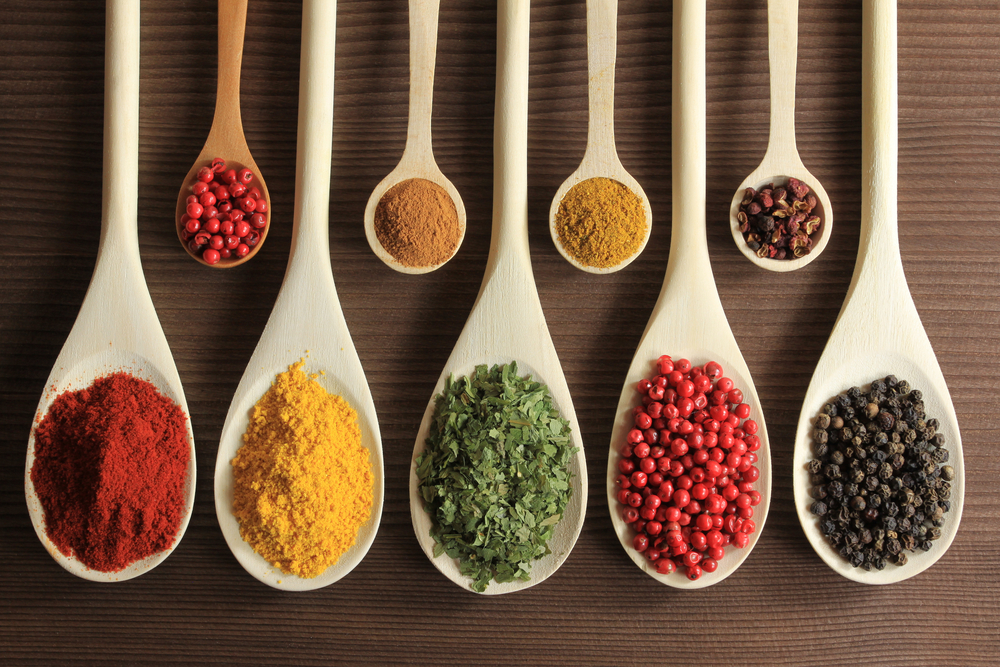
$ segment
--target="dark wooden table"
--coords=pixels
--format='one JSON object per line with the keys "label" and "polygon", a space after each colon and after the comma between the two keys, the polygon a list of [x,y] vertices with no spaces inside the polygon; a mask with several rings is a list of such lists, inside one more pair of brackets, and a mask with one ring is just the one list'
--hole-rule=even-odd
{"label": "dark wooden table", "polygon": [[490,241],[496,9],[488,0],[443,0],[433,123],[436,156],[465,199],[470,227],[458,256],[437,273],[411,277],[389,270],[369,250],[361,223],[367,197],[402,154],[408,89],[407,12],[404,0],[345,0],[340,3],[331,210],[331,262],[343,308],[375,397],[386,457],[386,502],[380,532],[368,556],[352,574],[329,588],[299,595],[275,591],[250,578],[231,555],[216,523],[212,485],[218,438],[230,400],[268,317],[284,273],[290,242],[294,181],[301,2],[251,0],[243,74],[243,113],[248,141],[271,189],[275,216],[269,242],[252,262],[230,272],[207,269],[190,260],[176,241],[172,219],[177,188],[207,135],[214,107],[216,4],[207,0],[142,0],[139,233],[145,276],[186,390],[198,448],[197,500],[191,525],[175,553],[155,571],[123,584],[99,585],[71,577],[50,558],[33,533],[23,498],[24,453],[35,405],[85,294],[97,251],[101,210],[104,8],[99,0],[0,0],[0,586],[0,664],[570,664],[995,665],[1000,659],[1000,502],[997,494],[1000,368],[1000,14],[995,0],[901,0],[899,10],[899,236],[908,283],[954,398],[964,442],[967,477],[964,518],[951,550],[930,570],[894,586],[868,587],[838,577],[814,554],[797,523],[791,485],[792,440],[802,398],[847,290],[858,246],[861,184],[861,8],[857,0],[802,0],[800,11],[797,130],[802,159],[827,188],[836,208],[836,229],[825,255],[801,271],[782,275],[759,270],[739,254],[728,233],[727,212],[732,192],[763,156],[768,130],[766,0],[708,1],[708,232],[711,257],[723,304],[757,385],[769,426],[775,479],[770,514],[756,550],[733,576],[713,587],[688,593],[663,586],[633,567],[612,532],[603,484],[610,432],[623,379],[662,282],[671,233],[670,142],[671,7],[665,0],[620,0],[616,132],[621,159],[647,191],[656,218],[649,245],[639,259],[617,275],[593,276],[574,270],[554,249],[546,224],[551,197],[582,156],[586,134],[586,61],[584,0],[536,0],[532,11],[529,146],[530,244],[537,287],[579,416],[592,481],[583,533],[565,565],[549,581],[521,593],[492,599],[466,593],[440,575],[418,548],[410,523],[407,491],[410,454],[422,411],[477,294]]}

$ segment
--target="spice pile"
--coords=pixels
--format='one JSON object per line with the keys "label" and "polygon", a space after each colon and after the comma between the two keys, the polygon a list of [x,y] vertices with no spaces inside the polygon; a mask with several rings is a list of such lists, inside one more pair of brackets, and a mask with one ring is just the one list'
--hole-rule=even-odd
{"label": "spice pile", "polygon": [[516,580],[528,581],[531,562],[549,553],[547,545],[563,515],[572,491],[568,463],[576,449],[570,445],[570,428],[552,404],[546,385],[518,376],[516,363],[488,367],[480,364],[471,377],[449,378],[436,402],[425,451],[416,459],[416,471],[425,510],[431,515],[435,558],[443,552],[459,560],[462,574],[473,579],[471,589],[482,593],[493,579],[500,583]]}
{"label": "spice pile", "polygon": [[355,543],[358,531],[369,518],[373,502],[373,479],[368,450],[362,446],[357,414],[343,398],[328,393],[314,378],[301,371],[304,361],[298,361],[281,374],[254,407],[242,446],[232,461],[234,480],[234,513],[239,522],[241,537],[260,555],[286,573],[309,579],[318,576],[334,563]]}
{"label": "spice pile", "polygon": [[555,218],[555,225],[559,241],[565,251],[580,264],[597,268],[608,268],[616,266],[637,253],[643,244],[648,226],[642,200],[624,184],[607,178],[598,177],[582,181],[571,188],[560,202]]}
{"label": "spice pile", "polygon": [[938,420],[926,418],[921,392],[910,388],[910,384],[891,375],[869,384],[868,392],[854,386],[826,404],[816,419],[812,438],[816,458],[808,463],[814,501],[810,511],[819,518],[821,531],[837,551],[856,568],[883,570],[887,563],[907,564],[907,551],[928,551],[940,536],[945,514],[950,508],[951,482],[955,475],[954,468],[945,464],[949,458],[943,434],[937,432]]}
{"label": "spice pile", "polygon": [[821,217],[812,213],[819,202],[808,186],[796,178],[789,178],[786,186],[775,187],[772,183],[758,191],[747,187],[737,215],[740,230],[749,248],[762,258],[783,259],[799,258],[809,254],[814,244],[816,234],[821,225]]}
{"label": "spice pile", "polygon": [[223,158],[215,158],[210,166],[201,167],[192,188],[192,194],[187,197],[185,213],[180,217],[181,238],[186,242],[191,253],[202,258],[208,264],[213,265],[224,259],[245,257],[260,241],[268,225],[269,215],[267,200],[258,188],[253,186],[254,174],[249,168],[239,169],[228,168]]}
{"label": "spice pile", "polygon": [[57,397],[35,430],[34,459],[30,475],[34,489],[43,509],[46,535],[63,555],[73,557],[90,569],[102,572],[118,572],[138,561],[173,547],[184,516],[185,492],[190,454],[186,417],[180,407],[159,393],[153,384],[122,372],[99,378],[87,389],[66,392]]}
{"label": "spice pile", "polygon": [[374,230],[380,245],[399,263],[411,268],[436,266],[445,262],[455,253],[461,236],[461,227],[455,203],[444,188],[434,182],[420,178],[412,178],[401,182],[388,189],[379,201],[374,212]]}
{"label": "spice pile", "polygon": [[761,474],[755,465],[761,443],[756,422],[749,418],[750,407],[731,379],[722,376],[723,368],[713,360],[698,368],[685,359],[673,360],[665,354],[656,363],[658,374],[637,384],[643,403],[632,410],[634,425],[620,451],[617,500],[623,506],[622,519],[634,529],[633,547],[653,563],[660,574],[670,574],[681,568],[691,581],[715,571],[727,545],[744,548],[756,528],[753,508],[762,502],[761,494],[752,487]]}

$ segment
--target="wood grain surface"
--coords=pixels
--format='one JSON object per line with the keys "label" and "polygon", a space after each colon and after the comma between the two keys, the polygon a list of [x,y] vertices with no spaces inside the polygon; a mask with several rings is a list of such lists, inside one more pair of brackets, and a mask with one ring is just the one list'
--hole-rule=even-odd
{"label": "wood grain surface", "polygon": [[[410,524],[407,488],[409,457],[426,402],[477,295],[490,240],[496,7],[487,0],[444,0],[441,9],[433,127],[435,156],[466,202],[469,223],[463,247],[444,269],[422,276],[399,275],[372,255],[361,223],[369,192],[399,161],[406,135],[408,64],[406,1],[342,0],[338,9],[335,118],[331,192],[331,260],[337,289],[378,409],[386,463],[386,502],[380,531],[368,556],[352,574],[327,589],[293,595],[270,589],[247,575],[227,549],[215,517],[211,481],[225,412],[274,303],[288,257],[294,177],[301,2],[250,0],[241,95],[246,136],[271,191],[274,229],[260,254],[241,268],[220,272],[194,263],[177,243],[172,219],[177,187],[205,140],[213,114],[216,59],[216,4],[208,0],[142,0],[139,232],[144,274],[184,384],[196,438],[199,472],[194,518],[176,552],[153,572],[126,583],[99,585],[70,576],[50,558],[31,530],[23,494],[24,457],[32,415],[49,371],[76,317],[93,269],[99,239],[105,9],[99,0],[0,0],[0,563],[0,663],[11,665],[94,664],[531,664],[996,665],[1000,654],[1000,502],[997,490],[1000,426],[1000,13],[995,0],[899,0],[899,235],[908,284],[954,398],[965,449],[967,478],[964,519],[950,551],[932,569],[899,584],[870,588],[839,577],[814,554],[796,521],[791,485],[792,444],[801,401],[848,287],[858,246],[861,182],[861,9],[854,0],[801,0],[796,127],[802,161],[824,184],[836,207],[836,231],[821,259],[788,275],[761,271],[741,256],[729,235],[727,213],[733,190],[763,157],[768,129],[766,0],[708,0],[708,230],[711,258],[723,304],[757,386],[769,428],[774,469],[773,500],[761,540],[741,569],[716,586],[696,591],[671,590],[641,573],[624,554],[613,532],[601,483],[591,485],[584,531],[565,565],[543,585],[493,599],[470,595],[441,576],[420,551]],[[656,222],[643,256],[619,273],[597,277],[572,268],[553,247],[546,224],[550,198],[582,158],[587,128],[585,3],[580,0],[537,0],[532,7],[529,115],[529,203],[532,262],[542,305],[572,393],[593,478],[602,479],[620,387],[664,277],[671,223],[670,158],[671,8],[662,0],[620,0],[615,128],[622,162],[648,193]]]}

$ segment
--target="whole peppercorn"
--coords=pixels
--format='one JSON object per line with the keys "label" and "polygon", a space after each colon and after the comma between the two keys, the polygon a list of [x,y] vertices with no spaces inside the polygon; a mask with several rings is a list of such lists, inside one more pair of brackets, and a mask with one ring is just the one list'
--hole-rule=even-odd
{"label": "whole peppercorn", "polygon": [[950,482],[954,480],[955,470],[945,464],[949,457],[938,420],[926,418],[921,391],[912,389],[908,383],[891,375],[872,382],[867,389],[851,387],[824,405],[814,422],[813,434],[814,458],[809,464],[813,514],[820,518],[820,529],[837,551],[854,566],[870,571],[885,569],[886,563],[905,564],[907,551],[926,551],[940,535],[945,515],[949,508]]}

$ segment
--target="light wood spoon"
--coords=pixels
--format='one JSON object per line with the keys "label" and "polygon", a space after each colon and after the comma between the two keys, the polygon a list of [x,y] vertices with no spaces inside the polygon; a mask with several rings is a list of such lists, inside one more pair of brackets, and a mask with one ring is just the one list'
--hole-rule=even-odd
{"label": "light wood spoon", "polygon": [[[331,0],[305,0],[303,7],[295,204],[291,252],[284,281],[270,317],[232,401],[221,436],[215,472],[216,513],[226,541],[239,562],[254,577],[273,588],[294,591],[313,590],[333,583],[353,571],[368,551],[380,525],[384,493],[384,469],[381,439],[374,405],[366,377],[338,301],[331,269],[329,247],[329,208],[333,122],[336,3]],[[259,555],[242,539],[233,510],[233,475],[231,462],[241,445],[254,404],[266,393],[276,376],[305,355],[305,372],[323,372],[318,381],[328,392],[342,396],[357,411],[363,446],[369,450],[374,482],[374,500],[370,518],[360,529],[355,544],[320,576],[308,579],[282,573]]]}
{"label": "light wood spoon", "polygon": [[[366,206],[364,222],[367,240],[374,253],[389,267],[406,274],[424,274],[441,267],[454,256],[464,239],[466,227],[466,211],[461,197],[454,185],[441,171],[434,158],[431,131],[433,89],[440,0],[409,0],[410,87],[407,141],[400,162],[374,189]],[[386,191],[399,183],[414,178],[426,179],[443,188],[455,204],[460,230],[458,241],[451,255],[438,264],[424,267],[412,267],[401,263],[385,250],[376,235],[374,218],[377,206]]]}
{"label": "light wood spoon", "polygon": [[[776,272],[784,272],[802,268],[816,259],[825,249],[833,229],[833,208],[828,195],[819,180],[804,167],[797,150],[795,132],[795,90],[797,55],[798,17],[798,0],[768,0],[769,69],[770,73],[770,134],[768,148],[761,163],[744,181],[736,191],[731,205],[730,218],[731,231],[736,245],[747,258],[759,267]],[[798,178],[810,187],[819,202],[813,213],[821,217],[820,227],[813,237],[814,245],[809,253],[799,258],[783,259],[761,258],[746,244],[737,216],[746,188],[758,190],[771,183],[784,185],[790,177]]]}
{"label": "light wood spoon", "polygon": [[[529,582],[490,583],[484,594],[493,595],[521,590],[544,581],[558,569],[572,550],[584,522],[588,489],[586,464],[581,434],[566,381],[546,325],[532,275],[528,242],[527,156],[529,0],[502,0],[498,5],[497,74],[494,145],[494,202],[492,243],[485,276],[476,302],[432,395],[440,394],[449,375],[467,376],[480,364],[501,364],[516,361],[519,375],[529,374],[549,387],[553,403],[570,423],[572,446],[579,448],[570,463],[572,493],[569,504],[548,545],[552,553],[532,563]],[[460,574],[458,561],[445,555],[433,557],[434,539],[430,536],[431,518],[423,507],[415,461],[424,450],[434,409],[432,396],[417,435],[410,470],[410,511],[415,534],[427,557],[445,576],[468,591],[472,580]]]}
{"label": "light wood spoon", "polygon": [[[85,389],[102,376],[122,370],[151,383],[189,415],[180,379],[145,283],[139,253],[137,224],[139,108],[139,36],[140,32],[139,3],[134,0],[108,0],[106,12],[106,66],[105,89],[103,199],[101,237],[96,266],[78,317],[53,367],[36,411],[35,424],[47,413],[53,400],[64,392]],[[30,477],[35,448],[34,429],[29,438],[25,471],[25,492],[30,516],[40,541],[62,567],[81,578],[101,582],[122,581],[141,575],[161,563],[179,543],[189,522],[194,503],[196,472],[194,441],[189,417],[186,426],[190,451],[183,516],[173,547],[135,563],[121,572],[107,573],[90,570],[75,558],[62,555],[45,534],[43,510]]]}
{"label": "light wood spoon", "polygon": [[[249,150],[242,125],[240,105],[240,80],[248,0],[218,0],[218,63],[216,108],[211,129],[201,152],[185,178],[179,191],[175,216],[178,238],[188,253],[202,264],[216,268],[233,268],[251,259],[262,247],[273,222],[269,193],[262,175]],[[256,175],[249,187],[258,187],[268,204],[268,225],[260,231],[260,239],[247,255],[241,258],[234,256],[210,265],[190,249],[182,237],[183,227],[180,221],[186,210],[186,200],[201,168],[209,165],[217,157],[225,158],[228,168],[240,169],[248,168]]]}
{"label": "light wood spoon", "polygon": [[[587,0],[588,91],[589,111],[587,144],[584,156],[578,169],[566,179],[555,194],[550,209],[550,233],[556,248],[569,263],[586,272],[597,274],[613,273],[630,264],[644,249],[651,231],[652,217],[648,198],[641,186],[625,169],[617,154],[614,131],[614,81],[616,54],[618,0]],[[585,180],[599,177],[608,178],[623,184],[641,199],[646,220],[645,236],[637,250],[618,264],[610,267],[597,267],[583,264],[564,248],[560,240],[556,220],[560,203],[572,187]]]}
{"label": "light wood spoon", "polygon": [[[847,296],[804,399],[796,435],[793,460],[794,495],[799,521],[814,550],[838,574],[861,583],[886,584],[904,580],[925,570],[943,556],[955,537],[962,515],[964,499],[964,461],[959,426],[948,388],[907,286],[898,241],[897,179],[898,135],[897,106],[897,12],[895,0],[866,0],[863,6],[863,150],[862,229],[856,266]],[[818,519],[812,515],[808,463],[814,457],[811,438],[812,425],[823,405],[852,386],[863,386],[892,373],[922,392],[928,418],[938,419],[956,476],[952,483],[951,504],[941,536],[929,551],[909,553],[906,566],[887,565],[883,571],[856,569],[834,549],[820,531]]]}
{"label": "light wood spoon", "polygon": [[[760,402],[749,371],[730,328],[714,282],[706,237],[706,5],[705,0],[674,0],[672,156],[673,222],[670,254],[664,284],[625,380],[610,443],[607,478],[607,495],[613,526],[626,553],[645,573],[663,583],[678,588],[701,588],[722,581],[739,567],[756,544],[767,517],[771,492],[771,465],[768,436]],[[755,486],[763,498],[752,515],[757,527],[745,549],[729,546],[715,573],[706,573],[693,582],[679,572],[667,575],[657,573],[654,566],[632,546],[634,531],[621,517],[621,507],[616,498],[619,452],[632,425],[632,408],[638,404],[636,383],[651,374],[654,361],[663,354],[689,359],[696,366],[715,360],[723,367],[725,374],[742,390],[754,420],[758,422],[761,447],[757,452],[760,477]]]}

